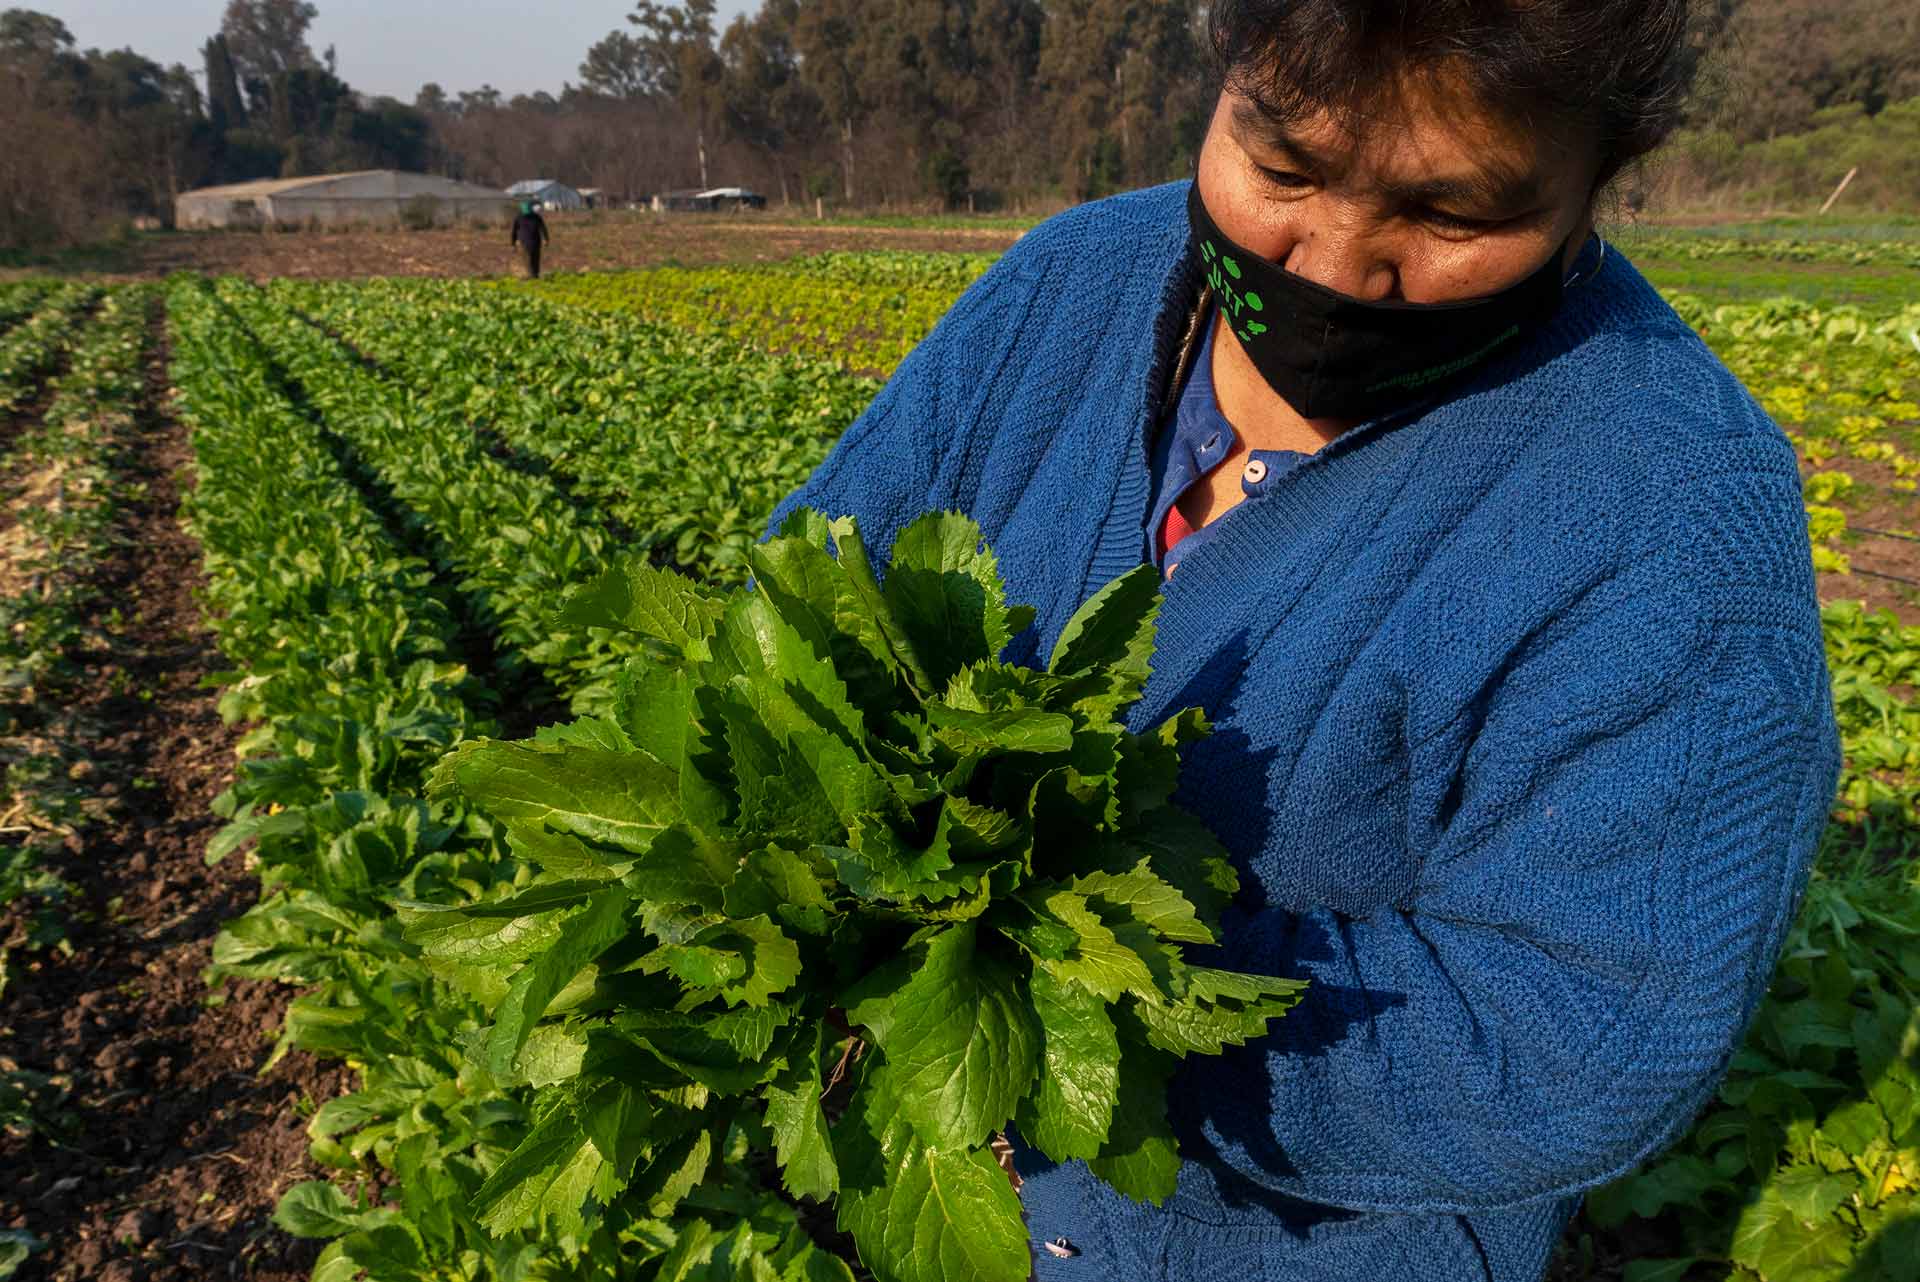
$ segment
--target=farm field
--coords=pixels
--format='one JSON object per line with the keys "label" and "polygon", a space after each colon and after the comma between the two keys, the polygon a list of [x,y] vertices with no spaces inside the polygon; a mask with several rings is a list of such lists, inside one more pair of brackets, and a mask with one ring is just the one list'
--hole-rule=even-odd
{"label": "farm field", "polygon": [[[355,229],[245,233],[172,232],[137,236],[125,244],[78,256],[69,269],[121,277],[162,278],[176,271],[242,276],[257,281],[280,279],[349,279],[398,276],[471,277],[511,272],[516,260],[502,227],[410,231]],[[1000,252],[1020,236],[1020,227],[993,222],[965,228],[805,221],[778,216],[605,214],[553,214],[548,271],[607,271],[668,265],[706,265],[782,261],[799,255],[867,250]]]}
{"label": "farm field", "polygon": [[[0,879],[0,1278],[843,1278],[853,1239],[884,1276],[921,1277],[900,1236],[919,1233],[983,1278],[1004,1254],[1004,1186],[975,1149],[906,1162],[971,1192],[932,1226],[855,1183],[859,1155],[821,1138],[836,1046],[812,1044],[772,1079],[747,1071],[788,1037],[760,989],[832,908],[805,866],[767,856],[753,898],[710,905],[726,921],[654,920],[680,952],[606,973],[628,1001],[679,982],[682,1022],[642,1029],[673,1071],[630,1098],[613,1089],[624,1071],[567,1021],[594,994],[579,951],[626,901],[575,850],[524,831],[500,784],[440,764],[463,743],[535,738],[589,760],[636,746],[607,728],[689,692],[624,677],[631,659],[707,649],[722,608],[703,595],[758,579],[785,629],[807,628],[805,603],[836,570],[798,542],[757,561],[765,513],[811,469],[913,345],[1016,233],[778,227],[760,238],[696,225],[636,247],[581,223],[581,271],[536,282],[450,279],[485,248],[454,233],[393,237],[373,251],[345,237],[197,237],[190,256],[146,264],[220,269],[129,283],[29,279],[0,284],[0,565],[9,627],[0,639],[0,758],[7,768]],[[1668,231],[1627,243],[1680,310],[1787,430],[1801,456],[1847,766],[1813,887],[1757,1024],[1714,1105],[1675,1152],[1594,1196],[1566,1239],[1555,1280],[1893,1282],[1920,1277],[1920,309],[1920,260],[1899,236],[1850,242]],[[1205,998],[1205,1014],[1238,1031],[1283,993]],[[731,750],[816,705],[733,712]],[[1109,1169],[1150,1184],[1156,1140],[1142,1133]],[[959,709],[925,714],[970,745],[989,732]],[[876,1121],[872,1154],[918,1142]],[[840,1222],[814,1198],[843,1181]],[[698,753],[659,749],[690,780]],[[925,764],[887,755],[899,779]]]}

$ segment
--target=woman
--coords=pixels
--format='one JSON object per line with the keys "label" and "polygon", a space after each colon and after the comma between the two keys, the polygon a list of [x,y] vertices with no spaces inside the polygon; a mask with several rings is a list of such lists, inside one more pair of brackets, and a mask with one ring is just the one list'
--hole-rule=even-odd
{"label": "woman", "polygon": [[1040,611],[1011,657],[1043,655],[1077,604],[1146,557],[1167,574],[1154,674],[1135,724],[1200,704],[1217,728],[1189,754],[1180,796],[1234,851],[1245,888],[1225,927],[1222,964],[1312,979],[1307,999],[1253,1047],[1190,1064],[1169,1094],[1184,1161],[1176,1194],[1161,1208],[1131,1204],[1072,1164],[1018,1154],[1040,1279],[1538,1279],[1580,1195],[1670,1144],[1709,1097],[1764,989],[1831,800],[1838,760],[1795,458],[1780,432],[1626,261],[1591,234],[1595,201],[1611,179],[1671,130],[1686,80],[1685,0],[1219,0],[1209,20],[1225,83],[1194,181],[1073,209],[1032,232],[964,297],[789,504],[855,514],[878,548],[923,509],[958,508],[979,520],[1017,599]]}

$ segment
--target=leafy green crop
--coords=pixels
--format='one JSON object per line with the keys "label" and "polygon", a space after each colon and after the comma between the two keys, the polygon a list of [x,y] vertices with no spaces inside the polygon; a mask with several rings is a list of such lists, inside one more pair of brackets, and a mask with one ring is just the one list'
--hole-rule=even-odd
{"label": "leafy green crop", "polygon": [[[25,927],[13,940],[0,936],[0,992],[6,988],[10,946],[68,949],[65,906],[74,889],[45,866],[45,857],[63,838],[103,816],[111,805],[86,765],[97,731],[74,711],[73,686],[81,671],[79,656],[102,642],[100,568],[119,540],[123,501],[131,491],[124,457],[135,431],[135,415],[144,390],[145,335],[151,292],[138,286],[108,291],[91,321],[79,323],[76,309],[101,291],[75,286],[56,295],[64,299],[7,336],[31,335],[42,345],[42,365],[69,351],[68,368],[45,384],[53,397],[0,456],[0,491],[15,522],[0,537],[0,577],[10,586],[0,601],[0,806],[11,817],[0,833],[0,908],[19,916]],[[22,306],[46,292],[16,287],[13,296]]]}
{"label": "leafy green crop", "polygon": [[1198,822],[1172,805],[1180,746],[1207,729],[1192,709],[1141,735],[1120,722],[1149,675],[1158,575],[1145,566],[1104,588],[1066,625],[1044,673],[996,659],[1033,613],[1007,604],[995,561],[968,518],[931,514],[901,532],[883,584],[853,524],[802,511],[751,557],[758,590],[720,595],[634,559],[571,600],[565,621],[640,637],[651,652],[621,672],[609,715],[549,728],[527,742],[467,741],[437,767],[431,792],[489,813],[537,876],[466,905],[402,904],[407,937],[444,980],[484,1001],[492,1022],[467,1043],[468,1062],[499,1081],[536,1087],[531,1128],[481,1186],[472,1208],[490,1228],[585,1242],[606,1218],[655,1217],[663,1253],[727,1251],[740,1277],[742,1253],[771,1252],[772,1276],[849,1276],[812,1247],[778,1196],[836,1201],[838,1221],[881,1282],[1023,1282],[1030,1262],[1017,1199],[988,1146],[1010,1124],[1055,1160],[1082,1158],[1122,1193],[1159,1202],[1172,1192],[1178,1164],[1163,1091],[1180,1058],[1247,1042],[1299,998],[1300,982],[1190,965],[1182,945],[1206,945],[1238,881],[1223,852]]}
{"label": "leafy green crop", "polygon": [[[48,292],[21,292],[20,303],[37,302],[40,306],[21,323],[0,335],[0,412],[11,413],[21,408],[30,398],[39,378],[50,370],[69,343],[83,312],[99,297],[100,288],[76,283],[65,285]],[[0,312],[13,313],[17,308],[0,305]]]}
{"label": "leafy green crop", "polygon": [[623,273],[564,274],[536,282],[506,282],[500,287],[592,309],[637,315],[651,321],[782,353],[826,358],[853,372],[889,373],[934,326],[970,284],[989,268],[997,254],[865,252],[825,254],[774,264],[689,268],[667,266]]}
{"label": "leafy green crop", "polygon": [[[414,398],[405,417],[410,428],[428,416],[497,434],[521,466],[562,479],[572,499],[616,521],[622,544],[698,578],[744,582],[747,551],[756,541],[774,504],[800,484],[880,387],[820,361],[766,355],[735,343],[458,282],[391,281],[363,285],[276,282],[272,297],[313,318],[409,384]],[[549,666],[559,659],[586,670],[602,657],[573,651],[562,638],[548,638]]]}

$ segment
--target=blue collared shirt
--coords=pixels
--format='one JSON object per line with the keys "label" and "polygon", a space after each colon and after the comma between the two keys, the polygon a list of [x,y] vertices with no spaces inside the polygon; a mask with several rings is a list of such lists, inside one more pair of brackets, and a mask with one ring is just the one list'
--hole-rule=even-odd
{"label": "blue collared shirt", "polygon": [[[1241,512],[1240,504],[1183,539],[1170,557],[1160,543],[1168,513],[1178,499],[1234,453],[1239,441],[1238,432],[1221,411],[1215,398],[1211,364],[1215,326],[1209,317],[1204,338],[1179,402],[1157,435],[1152,456],[1152,489],[1147,556],[1164,573],[1214,539],[1222,528]],[[1287,450],[1252,450],[1243,458],[1241,484],[1247,503],[1255,502],[1272,491],[1279,479],[1310,456],[1305,453]]]}

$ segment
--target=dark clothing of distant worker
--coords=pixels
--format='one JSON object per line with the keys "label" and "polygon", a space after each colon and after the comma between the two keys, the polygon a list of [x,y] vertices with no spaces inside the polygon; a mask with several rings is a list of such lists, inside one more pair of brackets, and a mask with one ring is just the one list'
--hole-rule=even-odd
{"label": "dark clothing of distant worker", "polygon": [[519,248],[523,257],[527,276],[533,279],[539,279],[542,247],[551,238],[544,220],[537,212],[528,211],[520,214],[516,217],[512,226],[511,243]]}

